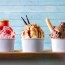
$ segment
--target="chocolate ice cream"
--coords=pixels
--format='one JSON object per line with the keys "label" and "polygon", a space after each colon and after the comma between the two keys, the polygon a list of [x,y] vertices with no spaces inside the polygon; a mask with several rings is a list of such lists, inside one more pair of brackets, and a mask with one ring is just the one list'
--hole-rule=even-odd
{"label": "chocolate ice cream", "polygon": [[51,38],[60,38],[65,39],[65,22],[61,22],[61,24],[55,27],[53,27],[54,29],[54,31],[50,34]]}

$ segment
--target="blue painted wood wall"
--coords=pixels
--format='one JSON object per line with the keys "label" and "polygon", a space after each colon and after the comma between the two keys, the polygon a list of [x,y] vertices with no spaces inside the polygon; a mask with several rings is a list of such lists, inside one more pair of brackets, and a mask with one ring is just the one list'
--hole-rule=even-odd
{"label": "blue painted wood wall", "polygon": [[45,36],[44,43],[45,47],[43,48],[51,48],[51,41],[49,36],[50,32],[46,24],[45,19],[46,17],[50,18],[51,21],[53,25],[57,25],[61,22],[64,22],[65,20],[65,0],[0,0],[0,19],[6,19],[10,20],[10,25],[12,26],[16,33],[15,48],[16,49],[21,49],[21,35],[20,37],[21,32],[23,29],[25,25],[24,24],[22,20],[21,21],[21,17],[22,15],[25,19],[25,15],[27,14],[29,18],[31,23],[36,23],[40,25],[44,31],[45,32]]}

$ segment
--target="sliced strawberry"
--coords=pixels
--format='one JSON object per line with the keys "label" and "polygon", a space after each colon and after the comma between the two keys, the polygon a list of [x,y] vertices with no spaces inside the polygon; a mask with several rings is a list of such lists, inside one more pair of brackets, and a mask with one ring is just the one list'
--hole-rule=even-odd
{"label": "sliced strawberry", "polygon": [[6,34],[11,34],[11,31],[10,30],[6,30]]}

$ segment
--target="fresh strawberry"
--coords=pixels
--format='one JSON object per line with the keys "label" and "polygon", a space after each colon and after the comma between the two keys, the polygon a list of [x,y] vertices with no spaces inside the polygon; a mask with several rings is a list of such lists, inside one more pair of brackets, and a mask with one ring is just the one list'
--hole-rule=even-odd
{"label": "fresh strawberry", "polygon": [[4,20],[0,22],[0,26],[9,26],[9,24],[8,20]]}

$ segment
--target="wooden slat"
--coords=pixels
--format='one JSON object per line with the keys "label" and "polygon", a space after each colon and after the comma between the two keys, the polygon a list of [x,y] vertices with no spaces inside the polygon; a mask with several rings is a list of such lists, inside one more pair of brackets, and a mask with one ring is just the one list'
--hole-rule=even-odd
{"label": "wooden slat", "polygon": [[65,54],[65,53],[59,53],[49,52],[43,51],[45,52],[39,52],[31,53],[27,53],[20,51],[16,51],[14,52],[1,52],[0,55],[0,59],[16,59],[29,58],[50,58],[51,59],[62,58],[60,59],[64,58]]}

